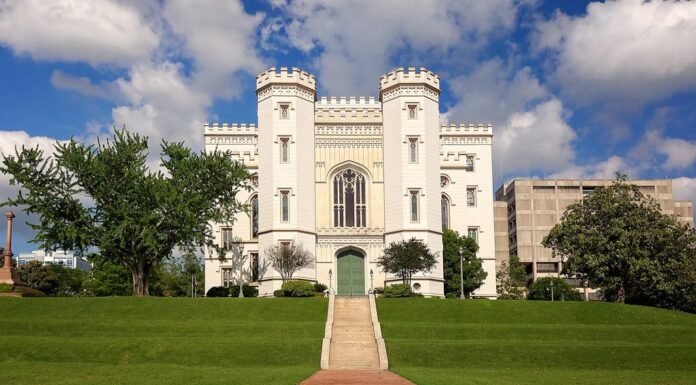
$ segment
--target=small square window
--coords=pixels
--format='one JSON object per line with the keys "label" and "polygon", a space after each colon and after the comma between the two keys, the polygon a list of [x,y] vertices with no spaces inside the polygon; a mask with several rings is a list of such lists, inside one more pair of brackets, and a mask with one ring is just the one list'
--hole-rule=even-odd
{"label": "small square window", "polygon": [[280,113],[280,119],[289,119],[289,104],[281,104],[279,105]]}
{"label": "small square window", "polygon": [[411,190],[410,192],[409,190],[410,202],[410,209],[411,207],[410,214],[411,222],[415,222],[413,223],[419,222],[419,191],[417,190]]}
{"label": "small square window", "polygon": [[472,239],[477,243],[478,243],[478,228],[474,227],[469,227],[468,230],[468,237]]}
{"label": "small square window", "polygon": [[408,112],[408,118],[411,119],[417,119],[417,112],[418,108],[417,104],[409,104],[408,106],[407,104]]}
{"label": "small square window", "polygon": [[468,187],[467,190],[467,206],[472,207],[476,206],[476,187]]}
{"label": "small square window", "polygon": [[467,155],[466,158],[466,171],[473,172],[474,170],[474,155]]}
{"label": "small square window", "polygon": [[283,163],[288,163],[289,161],[289,138],[287,137],[281,137],[280,139],[279,137],[280,149],[280,162]]}
{"label": "small square window", "polygon": [[419,139],[416,137],[412,137],[408,139],[409,153],[409,162],[412,163],[418,163],[418,143]]}

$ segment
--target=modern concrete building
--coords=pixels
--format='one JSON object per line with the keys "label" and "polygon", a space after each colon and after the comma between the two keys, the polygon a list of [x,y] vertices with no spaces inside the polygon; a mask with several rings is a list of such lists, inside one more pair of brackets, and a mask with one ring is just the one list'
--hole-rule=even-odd
{"label": "modern concrete building", "polygon": [[[614,180],[590,180],[568,179],[540,180],[536,179],[516,179],[501,186],[495,194],[496,262],[497,266],[511,255],[516,254],[522,263],[526,265],[529,279],[535,281],[538,277],[551,276],[558,276],[562,268],[559,259],[552,256],[552,250],[542,246],[541,242],[551,229],[560,219],[567,206],[579,201],[599,187],[610,185]],[[672,195],[672,180],[631,180],[630,183],[638,186],[641,192],[656,199],[665,214],[673,214],[693,226],[693,202],[675,201]]]}
{"label": "modern concrete building", "polygon": [[92,267],[91,263],[80,257],[76,256],[71,252],[68,252],[61,250],[52,251],[36,250],[31,252],[25,252],[21,253],[16,257],[18,266],[25,265],[31,261],[36,260],[40,261],[44,264],[58,264],[73,269],[80,269],[86,271],[90,271]]}
{"label": "modern concrete building", "polygon": [[473,295],[488,298],[495,298],[495,264],[491,149],[492,126],[482,124],[440,125],[440,78],[424,68],[397,69],[380,77],[378,97],[317,97],[316,77],[298,69],[269,69],[257,76],[258,124],[206,124],[204,130],[206,151],[226,150],[255,173],[254,190],[242,193],[240,200],[250,206],[249,212],[240,214],[233,226],[214,225],[219,242],[249,256],[241,270],[231,262],[221,262],[211,254],[205,255],[206,288],[239,283],[239,279],[259,285],[260,296],[269,296],[282,285],[280,275],[270,267],[265,258],[265,251],[272,246],[282,244],[300,244],[314,256],[315,264],[296,273],[293,278],[329,284],[340,295],[363,295],[371,288],[399,281],[396,277],[382,273],[376,263],[386,246],[393,242],[415,238],[428,244],[439,260],[433,271],[419,274],[413,278],[413,289],[427,296],[443,296],[442,228],[449,227],[476,238],[480,246],[479,255],[488,274],[485,284]]}

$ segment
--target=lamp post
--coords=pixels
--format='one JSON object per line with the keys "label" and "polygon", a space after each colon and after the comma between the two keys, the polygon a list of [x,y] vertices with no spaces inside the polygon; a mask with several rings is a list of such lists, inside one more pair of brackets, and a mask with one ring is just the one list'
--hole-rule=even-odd
{"label": "lamp post", "polygon": [[373,282],[373,273],[374,275],[372,268],[369,273],[370,275],[371,284],[370,289],[370,294],[374,293]]}
{"label": "lamp post", "polygon": [[331,293],[333,292],[332,285],[332,269],[329,269],[328,273],[329,275],[329,282],[330,284],[329,293]]}
{"label": "lamp post", "polygon": [[550,283],[551,295],[551,300],[553,303],[554,299],[554,283],[552,279]]}
{"label": "lamp post", "polygon": [[463,259],[464,247],[460,246],[459,250],[460,260],[460,296],[463,300],[464,297],[463,282]]}

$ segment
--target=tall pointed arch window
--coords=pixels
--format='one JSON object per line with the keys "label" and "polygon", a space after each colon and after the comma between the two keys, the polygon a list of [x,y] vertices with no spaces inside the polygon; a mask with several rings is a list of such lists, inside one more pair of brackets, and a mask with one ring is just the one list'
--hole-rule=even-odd
{"label": "tall pointed arch window", "polygon": [[366,227],[367,223],[366,177],[363,174],[352,169],[346,169],[335,175],[333,179],[333,207],[334,227]]}
{"label": "tall pointed arch window", "polygon": [[441,206],[442,226],[443,230],[445,229],[450,228],[450,201],[448,197],[446,195],[442,194],[441,199]]}
{"label": "tall pointed arch window", "polygon": [[251,208],[251,234],[253,239],[258,238],[258,195],[254,195],[251,200],[250,204]]}

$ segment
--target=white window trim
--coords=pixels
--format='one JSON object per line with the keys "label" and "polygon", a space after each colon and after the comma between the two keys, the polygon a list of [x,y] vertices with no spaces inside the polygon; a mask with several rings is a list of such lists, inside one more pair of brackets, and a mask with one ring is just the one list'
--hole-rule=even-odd
{"label": "white window trim", "polygon": [[[409,188],[407,191],[408,203],[409,212],[408,210],[409,219],[410,223],[420,223],[421,215],[421,188]],[[416,211],[417,217],[415,221],[413,220],[412,203],[412,198],[415,192],[416,199]]]}
{"label": "white window trim", "polygon": [[[408,120],[418,120],[419,116],[419,112],[420,108],[419,107],[419,103],[411,102],[406,102],[406,108],[405,108]],[[414,111],[414,117],[411,117],[410,113],[412,112],[410,111]]]}
{"label": "white window trim", "polygon": [[[469,185],[466,189],[467,193],[466,198],[466,203],[467,207],[477,207],[478,200],[477,198],[478,186],[473,186]],[[474,194],[473,198],[474,200],[473,205],[469,205],[469,203],[468,194],[469,190],[473,190]]]}
{"label": "white window trim", "polygon": [[[421,144],[420,136],[407,136],[406,139],[408,159],[409,164],[418,164],[419,162],[420,142]],[[412,159],[411,146],[412,143],[415,143],[415,161]]]}
{"label": "white window trim", "polygon": [[[289,120],[290,118],[290,112],[292,109],[291,103],[289,102],[280,102],[278,103],[279,119],[282,120]],[[285,110],[287,114],[287,116],[283,117],[283,110]],[[287,108],[282,108],[285,107]]]}
{"label": "white window trim", "polygon": [[[282,164],[289,164],[290,162],[290,156],[291,158],[290,149],[291,149],[290,144],[292,144],[292,137],[288,135],[279,135],[277,138],[277,142],[279,146],[279,162]],[[283,156],[283,144],[286,143],[287,145],[287,157],[284,161]]]}
{"label": "white window trim", "polygon": [[[291,209],[290,211],[291,204],[290,199],[293,195],[291,189],[287,188],[279,188],[277,193],[279,201],[279,217],[280,223],[290,223],[291,219]],[[287,221],[283,219],[283,197],[285,191],[288,199],[287,211],[288,213],[287,217]]]}

